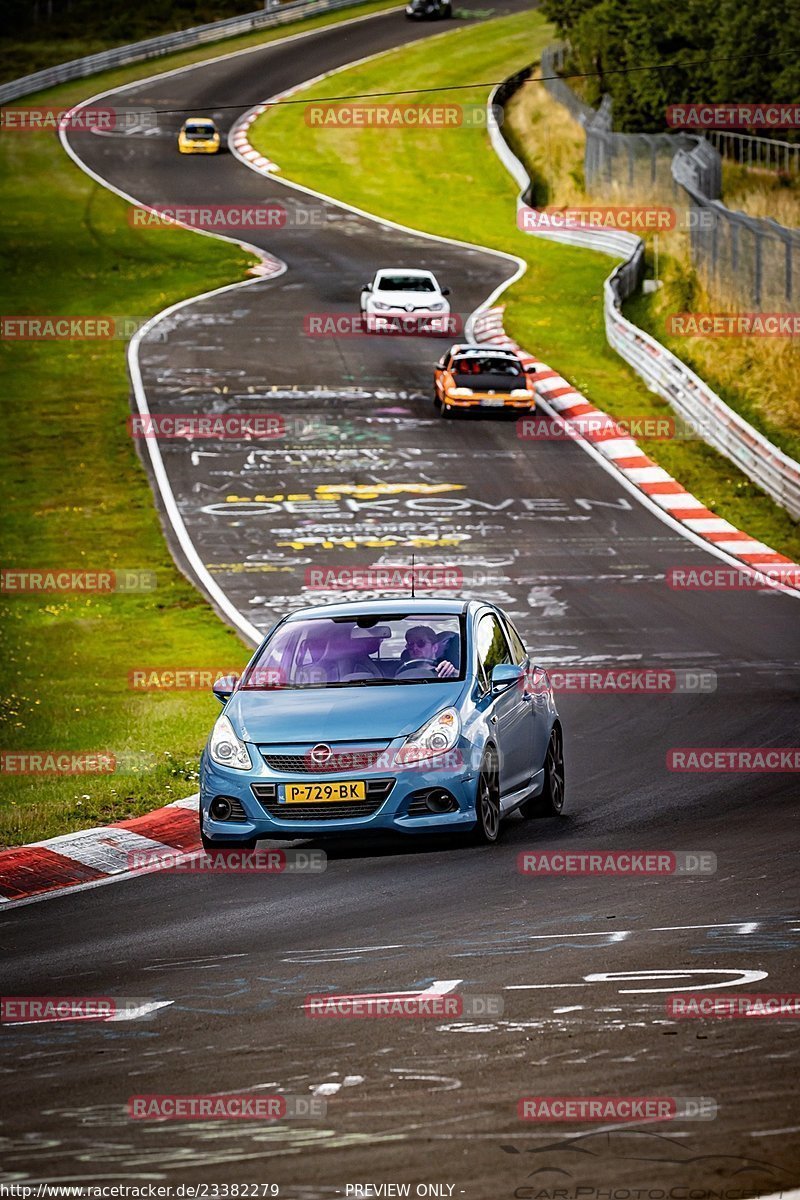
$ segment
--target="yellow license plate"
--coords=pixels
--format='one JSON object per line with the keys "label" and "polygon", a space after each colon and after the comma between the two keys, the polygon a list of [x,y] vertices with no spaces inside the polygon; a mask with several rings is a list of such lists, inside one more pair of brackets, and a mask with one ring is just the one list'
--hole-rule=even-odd
{"label": "yellow license plate", "polygon": [[360,801],[366,799],[366,783],[362,781],[343,781],[339,782],[289,784],[285,785],[285,803],[315,803],[345,801]]}

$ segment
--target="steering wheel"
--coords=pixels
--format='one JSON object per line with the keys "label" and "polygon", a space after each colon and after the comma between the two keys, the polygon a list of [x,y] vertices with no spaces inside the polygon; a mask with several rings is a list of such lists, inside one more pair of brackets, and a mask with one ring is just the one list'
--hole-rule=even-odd
{"label": "steering wheel", "polygon": [[435,665],[435,660],[428,658],[414,658],[406,661],[395,673],[395,679],[412,669],[417,675],[421,669],[427,669],[431,676],[436,676]]}

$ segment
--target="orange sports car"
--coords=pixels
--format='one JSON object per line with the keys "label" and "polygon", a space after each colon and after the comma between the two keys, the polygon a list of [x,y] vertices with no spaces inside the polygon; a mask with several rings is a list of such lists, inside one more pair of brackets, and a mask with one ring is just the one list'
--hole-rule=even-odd
{"label": "orange sports car", "polygon": [[443,417],[449,417],[463,409],[503,409],[533,412],[536,400],[531,368],[526,368],[516,351],[474,344],[455,344],[436,364],[434,376],[434,401]]}

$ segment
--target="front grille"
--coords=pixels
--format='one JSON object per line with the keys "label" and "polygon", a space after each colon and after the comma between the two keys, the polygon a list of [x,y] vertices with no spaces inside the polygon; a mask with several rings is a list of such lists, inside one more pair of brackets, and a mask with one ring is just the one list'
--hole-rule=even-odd
{"label": "front grille", "polygon": [[276,784],[251,784],[253,793],[265,811],[271,816],[282,821],[297,822],[312,820],[347,820],[374,815],[386,800],[396,780],[388,778],[368,781],[367,786],[367,797],[365,801],[355,802],[350,801],[300,804],[287,804],[278,802],[275,792]]}
{"label": "front grille", "polygon": [[335,803],[296,805],[264,804],[264,806],[269,815],[279,820],[288,822],[349,820],[372,816],[381,806],[381,801],[372,802],[366,801],[359,803]]}
{"label": "front grille", "polygon": [[264,761],[270,769],[287,774],[306,774],[321,775],[339,772],[355,772],[368,770],[374,768],[383,752],[382,750],[350,750],[332,754],[331,758],[324,764],[318,765],[311,761],[310,752],[302,755],[290,755],[263,753]]}

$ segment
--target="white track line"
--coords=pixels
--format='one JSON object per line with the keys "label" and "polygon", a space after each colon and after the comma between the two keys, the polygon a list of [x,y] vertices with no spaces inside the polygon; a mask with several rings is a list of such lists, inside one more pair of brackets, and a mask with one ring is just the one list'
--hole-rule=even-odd
{"label": "white track line", "polygon": [[[199,556],[179,511],[165,468],[157,438],[145,438],[152,468],[166,513],[185,558],[202,589],[245,640],[255,646],[260,645],[263,635],[235,606],[211,575]],[[70,144],[67,134],[69,115],[103,99],[171,76],[200,68],[245,54],[253,53],[313,36],[327,28],[340,28],[380,17],[395,9],[387,9],[280,38],[144,77],[94,95],[78,103],[62,119],[58,134],[63,148],[81,170],[99,184],[127,201],[152,211],[148,206],[111,183],[88,166]],[[136,332],[128,346],[128,364],[138,410],[144,417],[150,414],[139,361],[139,350],[142,338],[160,322],[183,308],[228,291],[263,282],[263,275],[198,294],[161,310]],[[240,239],[187,225],[182,226],[192,232],[230,242],[255,255],[269,269],[268,259],[272,258],[275,270],[267,277],[276,278],[287,270],[286,264],[257,247]]]}

